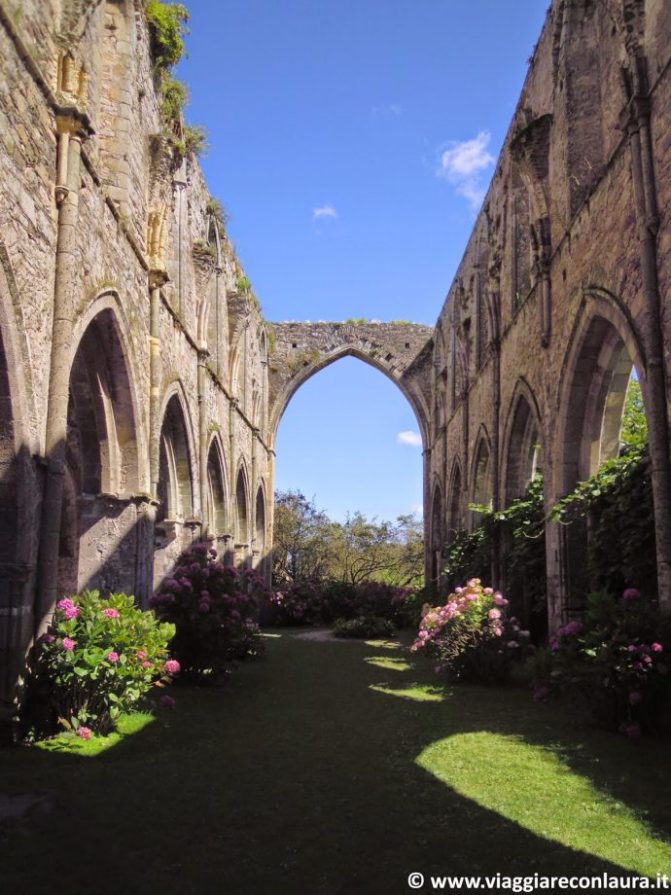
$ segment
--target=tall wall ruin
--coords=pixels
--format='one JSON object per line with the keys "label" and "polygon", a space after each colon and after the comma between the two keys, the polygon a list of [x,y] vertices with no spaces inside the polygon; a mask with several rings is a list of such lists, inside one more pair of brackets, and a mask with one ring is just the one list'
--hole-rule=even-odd
{"label": "tall wall ruin", "polygon": [[[184,547],[195,537],[211,537],[228,561],[252,565],[267,575],[272,535],[273,449],[276,426],[291,395],[313,373],[347,353],[370,363],[395,380],[414,408],[424,439],[426,578],[439,586],[445,549],[456,530],[473,524],[467,506],[472,501],[503,507],[524,490],[535,468],[542,464],[546,510],[616,450],[624,391],[633,365],[639,375],[650,429],[660,600],[671,601],[671,485],[668,406],[671,327],[666,300],[671,280],[671,73],[671,7],[666,0],[553,0],[491,183],[435,330],[397,325],[272,325],[263,320],[192,155],[181,156],[161,117],[141,0],[0,0],[0,176],[4,192],[0,213],[0,692],[7,712],[26,648],[44,624],[59,594],[88,587],[132,591],[143,604]],[[569,544],[559,526],[547,526],[548,615],[551,627],[574,611],[578,597]]]}

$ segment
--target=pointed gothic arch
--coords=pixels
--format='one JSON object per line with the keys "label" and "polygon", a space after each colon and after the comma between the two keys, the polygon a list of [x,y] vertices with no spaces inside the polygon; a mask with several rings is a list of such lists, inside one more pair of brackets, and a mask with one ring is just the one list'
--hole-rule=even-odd
{"label": "pointed gothic arch", "polygon": [[244,551],[244,556],[239,557],[246,560],[251,540],[250,535],[249,490],[249,481],[245,464],[241,462],[238,468],[235,487],[235,530],[234,534],[237,551]]}
{"label": "pointed gothic arch", "polygon": [[207,476],[205,500],[205,516],[204,520],[206,533],[217,540],[222,539],[228,532],[228,522],[226,484],[226,468],[224,451],[219,438],[216,436],[211,439],[207,457]]}
{"label": "pointed gothic arch", "polygon": [[472,503],[491,507],[492,499],[491,445],[486,429],[483,424],[476,439],[475,448],[473,455],[473,468],[471,489]]}
{"label": "pointed gothic arch", "polygon": [[188,419],[180,391],[174,389],[167,400],[164,411],[160,439],[158,497],[160,504],[156,521],[185,522],[194,514],[194,487],[192,439],[189,434]]}
{"label": "pointed gothic arch", "polygon": [[257,488],[255,506],[254,525],[255,529],[254,546],[254,565],[261,573],[265,572],[267,557],[267,526],[266,503],[265,485],[262,481]]}
{"label": "pointed gothic arch", "polygon": [[452,467],[449,483],[446,525],[447,523],[446,536],[447,543],[451,542],[459,531],[463,530],[464,524],[463,489],[461,464],[458,458],[455,458]]}
{"label": "pointed gothic arch", "polygon": [[531,389],[524,379],[519,379],[513,392],[504,429],[503,493],[505,506],[523,494],[529,484],[542,469],[542,445],[540,415],[537,402]]}
{"label": "pointed gothic arch", "polygon": [[[134,389],[130,375],[131,362],[126,352],[121,326],[112,296],[101,296],[75,326],[75,344],[70,368],[65,453],[66,468],[61,521],[58,592],[63,594],[94,586],[106,592],[113,589],[133,590],[135,582],[135,544],[127,537],[137,520],[131,498],[140,488],[141,473],[137,433],[138,429]],[[106,538],[101,550],[101,537],[109,517],[115,518],[114,536]]]}

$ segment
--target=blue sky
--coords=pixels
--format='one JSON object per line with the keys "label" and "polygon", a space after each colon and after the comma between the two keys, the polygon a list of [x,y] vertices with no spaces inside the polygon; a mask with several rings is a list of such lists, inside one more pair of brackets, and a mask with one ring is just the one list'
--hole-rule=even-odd
{"label": "blue sky", "polygon": [[[545,18],[546,0],[188,0],[191,15],[188,57],[177,70],[192,94],[186,119],[206,126],[212,148],[202,162],[211,192],[224,203],[230,215],[228,230],[268,320],[342,320],[349,317],[434,323],[462,254],[523,83],[529,58]],[[356,509],[387,519],[421,505],[421,448],[398,434],[418,430],[413,413],[400,392],[382,375],[358,361],[346,358],[323,371],[298,390],[281,423],[277,445],[277,486],[299,488],[337,519]]]}

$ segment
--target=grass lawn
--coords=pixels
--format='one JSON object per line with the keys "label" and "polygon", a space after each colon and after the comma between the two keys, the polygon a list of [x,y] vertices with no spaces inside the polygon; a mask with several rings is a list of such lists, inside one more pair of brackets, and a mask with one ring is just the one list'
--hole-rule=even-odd
{"label": "grass lawn", "polygon": [[579,875],[671,872],[671,804],[669,800],[669,741],[644,741],[638,744],[591,728],[566,707],[535,705],[524,688],[443,687],[428,663],[396,643],[318,642],[282,630],[267,637],[268,657],[240,668],[224,688],[173,688],[178,708],[127,721],[124,736],[84,744],[0,751],[1,794],[50,793],[55,808],[0,829],[0,892],[15,895],[47,893],[215,893],[237,895],[408,895],[408,873],[441,874]]}

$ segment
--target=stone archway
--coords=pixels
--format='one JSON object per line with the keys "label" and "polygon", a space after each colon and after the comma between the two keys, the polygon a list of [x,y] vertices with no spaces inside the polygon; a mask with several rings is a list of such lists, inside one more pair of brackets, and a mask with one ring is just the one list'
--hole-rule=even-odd
{"label": "stone archway", "polygon": [[353,356],[374,367],[396,383],[413,407],[425,444],[428,440],[431,401],[433,328],[417,324],[403,323],[283,323],[268,325],[271,335],[271,346],[268,352],[269,382],[269,424],[270,442],[274,441],[280,419],[290,399],[299,387],[318,371],[343,357]]}
{"label": "stone archway", "polygon": [[[293,395],[307,380],[326,367],[345,357],[353,357],[375,368],[397,385],[413,409],[422,438],[423,447],[424,506],[428,508],[431,497],[428,471],[432,447],[431,430],[432,392],[434,380],[434,328],[414,323],[332,322],[313,323],[278,323],[266,325],[268,333],[268,442],[273,448],[281,418]],[[425,516],[425,577],[431,581],[436,566],[429,535],[429,521]]]}
{"label": "stone archway", "polygon": [[61,533],[59,555],[58,594],[73,593],[86,587],[131,592],[136,591],[137,513],[133,498],[139,489],[139,462],[136,431],[136,415],[129,369],[117,319],[112,308],[104,308],[89,322],[76,348],[70,369],[65,452],[65,483],[61,516]]}

